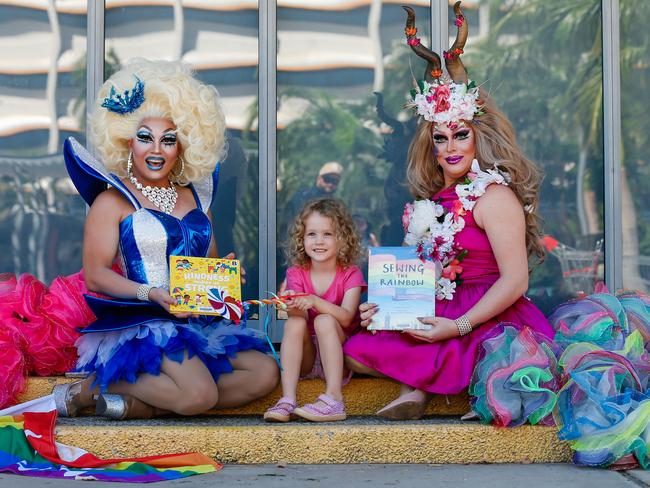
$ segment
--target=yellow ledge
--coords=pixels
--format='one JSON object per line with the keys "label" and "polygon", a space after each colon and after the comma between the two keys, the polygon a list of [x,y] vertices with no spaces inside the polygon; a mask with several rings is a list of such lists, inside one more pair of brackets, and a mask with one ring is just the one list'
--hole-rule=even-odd
{"label": "yellow ledge", "polygon": [[406,423],[357,425],[350,419],[342,423],[322,425],[310,424],[294,424],[259,426],[196,426],[188,425],[162,426],[82,426],[62,425],[57,428],[57,441],[86,449],[104,457],[126,457],[197,451],[225,463],[285,463],[289,464],[376,463],[544,463],[568,462],[572,454],[566,444],[557,440],[555,428],[528,426],[506,429],[474,424],[434,423]]}
{"label": "yellow ledge", "polygon": [[[384,405],[398,396],[399,388],[397,384],[388,380],[373,378],[355,378],[343,389],[347,414],[351,416],[366,415],[372,415]],[[469,398],[467,394],[463,394],[450,396],[436,395],[430,403],[426,413],[430,415],[461,415],[467,412],[469,408]],[[49,394],[56,384],[75,381],[64,377],[30,377],[27,389],[19,398],[19,402],[23,402]],[[209,412],[216,414],[239,415],[261,415],[281,397],[281,391],[279,387],[270,394],[243,407]],[[297,395],[299,404],[313,401],[317,396],[325,391],[325,383],[321,380],[306,380],[299,383]]]}

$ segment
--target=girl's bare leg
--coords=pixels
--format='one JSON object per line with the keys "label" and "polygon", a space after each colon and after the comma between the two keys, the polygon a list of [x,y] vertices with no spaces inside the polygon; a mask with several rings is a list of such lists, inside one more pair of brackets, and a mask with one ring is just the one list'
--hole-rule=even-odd
{"label": "girl's bare leg", "polygon": [[246,404],[271,392],[278,383],[279,375],[279,370],[275,361],[272,357],[258,351],[240,351],[230,362],[234,369],[232,373],[221,374],[216,385],[219,393],[218,401],[213,408],[225,408],[234,407]]}
{"label": "girl's bare leg", "polygon": [[295,316],[290,316],[285,323],[283,336],[281,346],[280,359],[283,370],[281,374],[281,379],[283,396],[291,398],[295,400],[297,385],[300,375],[308,373],[311,369],[313,365],[315,357],[315,352],[312,344],[307,325],[307,318]]}
{"label": "girl's bare leg", "polygon": [[321,314],[316,317],[314,321],[314,327],[318,342],[321,360],[326,382],[326,394],[338,401],[343,401],[342,391],[343,366],[343,357],[342,344],[345,339],[345,336],[341,327],[337,320],[332,316],[328,314]]}

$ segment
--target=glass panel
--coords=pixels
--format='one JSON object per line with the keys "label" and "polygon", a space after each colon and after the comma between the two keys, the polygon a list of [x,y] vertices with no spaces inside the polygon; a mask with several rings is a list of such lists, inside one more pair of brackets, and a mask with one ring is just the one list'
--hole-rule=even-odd
{"label": "glass panel", "polygon": [[57,276],[74,273],[81,268],[81,248],[85,207],[67,175],[61,152],[63,140],[70,135],[84,143],[86,16],[85,2],[75,2],[67,6],[60,2],[13,1],[0,4],[0,134],[0,236],[0,270],[33,273],[38,279],[48,282]]}
{"label": "glass panel", "polygon": [[[277,14],[278,42],[278,90],[277,251],[277,287],[281,287],[287,265],[282,251],[287,239],[287,227],[306,201],[314,197],[328,195],[339,197],[346,203],[362,233],[364,245],[400,245],[403,239],[401,217],[404,205],[410,198],[408,190],[397,182],[405,182],[406,153],[414,128],[414,121],[402,108],[414,74],[418,79],[424,75],[425,63],[411,52],[404,39],[405,12],[394,1],[311,1],[279,0]],[[430,26],[430,1],[408,1],[415,10],[420,39],[428,45]],[[378,98],[373,92],[383,93],[380,113],[376,108]]]}
{"label": "glass panel", "polygon": [[647,162],[650,130],[650,116],[648,112],[650,105],[650,66],[648,62],[650,58],[650,34],[647,27],[650,16],[650,2],[621,2],[620,7],[621,106],[622,142],[622,164],[621,185],[623,241],[623,284],[625,288],[638,289],[646,292],[650,291],[650,167]]}
{"label": "glass panel", "polygon": [[212,210],[214,227],[220,255],[235,251],[247,270],[248,281],[242,291],[243,297],[252,298],[258,296],[258,200],[259,188],[257,120],[258,12],[257,2],[248,0],[232,1],[192,2],[192,6],[182,6],[181,0],[170,2],[170,6],[146,5],[139,1],[108,1],[105,20],[106,32],[106,75],[110,75],[120,64],[134,57],[154,59],[180,60],[192,66],[201,81],[215,86],[221,94],[228,130],[228,156],[222,164],[219,188]]}
{"label": "glass panel", "polygon": [[[465,60],[469,71],[494,98],[513,124],[520,144],[528,157],[536,162],[545,175],[540,194],[540,214],[544,221],[545,244],[549,252],[543,264],[536,267],[531,277],[528,295],[546,313],[565,299],[593,291],[595,282],[603,279],[603,221],[602,68],[601,15],[600,0],[582,0],[574,2],[551,2],[516,0],[496,0],[481,3],[477,21],[470,20],[471,29]],[[450,32],[456,31],[450,17]]]}

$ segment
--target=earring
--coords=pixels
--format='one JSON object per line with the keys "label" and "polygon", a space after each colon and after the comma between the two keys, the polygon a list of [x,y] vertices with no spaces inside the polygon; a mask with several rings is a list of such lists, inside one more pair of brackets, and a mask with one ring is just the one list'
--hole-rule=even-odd
{"label": "earring", "polygon": [[132,174],[132,164],[133,156],[132,152],[129,152],[129,155],[127,161],[127,176],[129,176],[129,178]]}
{"label": "earring", "polygon": [[178,155],[177,160],[181,162],[181,167],[180,171],[176,174],[172,174],[172,175],[174,179],[177,183],[179,182],[181,177],[183,176],[185,167],[185,160],[181,157],[183,156]]}

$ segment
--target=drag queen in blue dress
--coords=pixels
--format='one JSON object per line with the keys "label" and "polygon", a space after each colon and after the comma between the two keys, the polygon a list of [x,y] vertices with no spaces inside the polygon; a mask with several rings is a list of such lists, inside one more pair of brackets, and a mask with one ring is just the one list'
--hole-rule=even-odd
{"label": "drag queen in blue dress", "polygon": [[98,320],[84,329],[76,344],[79,355],[77,369],[90,373],[87,379],[73,384],[57,386],[54,391],[58,412],[66,416],[75,416],[81,408],[95,406],[96,413],[115,418],[150,417],[167,411],[190,416],[214,408],[238,406],[271,392],[278,380],[277,366],[255,332],[226,320],[169,313],[169,255],[217,257],[217,248],[213,233],[209,209],[217,188],[220,161],[225,154],[225,122],[216,90],[197,81],[188,69],[179,64],[138,59],[111,77],[101,88],[90,122],[90,137],[99,159],[95,158],[73,138],[65,142],[64,153],[69,175],[90,207],[84,231],[83,266],[87,288],[108,298],[86,297]]}

